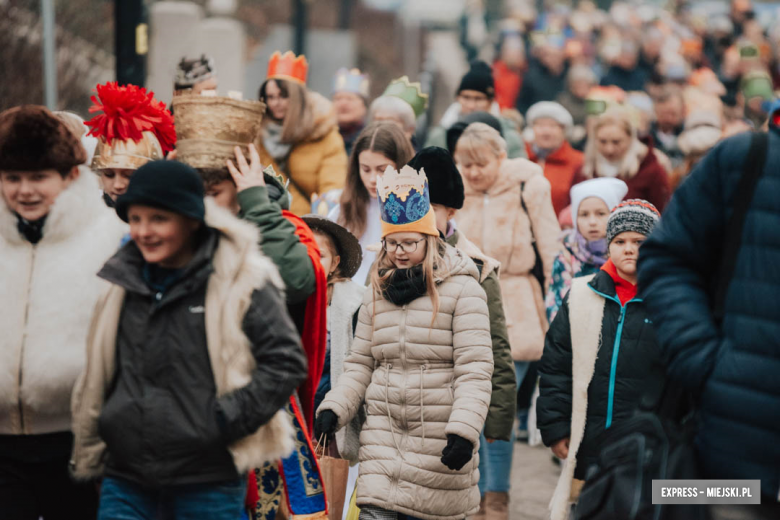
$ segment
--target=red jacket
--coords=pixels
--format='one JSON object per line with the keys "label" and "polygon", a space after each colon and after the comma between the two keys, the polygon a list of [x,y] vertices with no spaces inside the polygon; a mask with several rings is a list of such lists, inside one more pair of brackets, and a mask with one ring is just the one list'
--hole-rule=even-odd
{"label": "red jacket", "polygon": [[570,190],[575,182],[575,176],[581,169],[584,162],[584,155],[570,146],[565,140],[563,145],[544,160],[539,160],[535,154],[530,144],[525,144],[529,159],[543,167],[544,174],[551,185],[551,197],[556,216],[564,209],[570,205]]}
{"label": "red jacket", "polygon": [[517,98],[521,89],[523,80],[522,73],[509,68],[504,62],[499,60],[494,63],[493,68],[493,73],[495,88],[495,99],[501,109],[515,108]]}
{"label": "red jacket", "polygon": [[[628,192],[624,200],[635,199],[643,199],[653,204],[662,213],[670,199],[671,193],[668,175],[665,169],[657,159],[652,147],[648,147],[648,152],[641,162],[637,174],[630,178],[622,178],[628,186]],[[587,180],[580,170],[575,177],[574,184]],[[600,177],[596,171],[594,177]]]}

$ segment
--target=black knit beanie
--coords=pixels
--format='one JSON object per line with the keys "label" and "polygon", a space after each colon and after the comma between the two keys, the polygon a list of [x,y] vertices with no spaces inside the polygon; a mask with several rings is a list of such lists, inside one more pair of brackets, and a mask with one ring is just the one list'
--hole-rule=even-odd
{"label": "black knit beanie", "polygon": [[203,222],[205,214],[204,198],[205,194],[203,184],[199,175],[193,168],[181,162],[166,160],[159,160],[146,163],[133,173],[126,192],[117,199],[116,206],[117,215],[126,223],[128,219],[127,213],[130,205],[145,205],[170,211]]}
{"label": "black knit beanie", "polygon": [[461,175],[448,151],[439,147],[427,147],[416,154],[408,165],[418,171],[424,168],[429,184],[430,200],[431,204],[439,204],[449,208],[462,209],[464,202],[464,186]]}
{"label": "black knit beanie", "polygon": [[495,95],[495,90],[492,67],[485,62],[477,60],[471,63],[470,69],[463,77],[457,92],[458,93],[465,90],[471,90],[483,93],[489,98],[493,99]]}

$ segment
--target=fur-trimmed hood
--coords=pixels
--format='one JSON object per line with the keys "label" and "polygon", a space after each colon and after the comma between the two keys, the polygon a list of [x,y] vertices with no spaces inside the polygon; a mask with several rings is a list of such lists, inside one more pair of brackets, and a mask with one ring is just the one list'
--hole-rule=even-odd
{"label": "fur-trimmed hood", "polygon": [[58,196],[48,215],[41,240],[34,246],[23,238],[17,228],[17,216],[10,211],[4,199],[0,197],[0,327],[3,333],[0,337],[0,434],[42,434],[70,430],[71,421],[69,401],[71,390],[84,366],[84,349],[91,315],[103,284],[96,275],[101,266],[118,249],[126,227],[102,201],[95,177],[87,168],[81,168],[79,177]]}
{"label": "fur-trimmed hood", "polygon": [[460,250],[445,243],[445,248],[443,256],[443,261],[435,272],[435,282],[439,284],[454,276],[463,275],[470,276],[479,281],[480,276],[478,268],[474,262],[465,252]]}

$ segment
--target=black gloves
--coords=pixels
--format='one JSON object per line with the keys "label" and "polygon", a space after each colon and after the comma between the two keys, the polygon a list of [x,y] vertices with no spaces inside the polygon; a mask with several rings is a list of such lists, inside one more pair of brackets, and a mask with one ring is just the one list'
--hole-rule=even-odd
{"label": "black gloves", "polygon": [[472,459],[474,446],[471,442],[455,434],[447,434],[447,446],[443,449],[442,454],[441,462],[451,470],[457,471],[461,469]]}
{"label": "black gloves", "polygon": [[315,438],[318,439],[324,435],[331,435],[336,432],[338,423],[338,418],[336,414],[329,410],[324,410],[319,414],[315,420],[314,431],[315,429]]}

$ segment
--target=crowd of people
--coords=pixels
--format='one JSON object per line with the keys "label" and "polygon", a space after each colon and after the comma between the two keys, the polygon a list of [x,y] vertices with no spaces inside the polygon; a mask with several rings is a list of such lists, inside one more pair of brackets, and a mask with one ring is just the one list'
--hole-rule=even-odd
{"label": "crowd of people", "polygon": [[[170,108],[138,85],[98,84],[89,119],[28,104],[0,112],[0,319],[5,332],[0,342],[0,516],[14,520],[226,518],[328,517],[328,503],[344,502],[344,519],[508,520],[515,443],[543,441],[562,470],[550,503],[550,519],[578,518],[578,497],[587,491],[604,458],[604,438],[630,423],[650,388],[683,388],[694,404],[697,477],[761,480],[761,506],[712,506],[702,512],[714,520],[780,518],[780,345],[779,276],[773,262],[778,254],[780,115],[773,88],[780,85],[780,27],[763,28],[748,0],[733,0],[729,14],[709,16],[681,4],[674,12],[614,4],[608,13],[583,0],[574,8],[520,9],[500,23],[496,52],[464,41],[472,60],[442,118],[429,128],[417,128],[429,102],[420,84],[401,76],[371,101],[368,76],[357,69],[340,69],[328,94],[307,88],[308,61],[290,52],[273,54],[256,100],[218,96],[217,64],[206,55],[178,63]],[[322,451],[350,464],[343,496],[325,496],[327,481],[317,462]]]}

